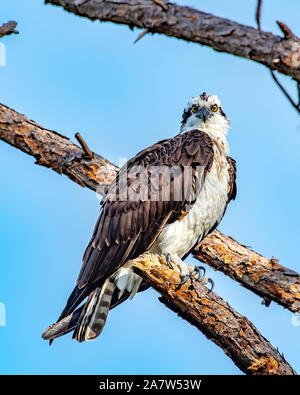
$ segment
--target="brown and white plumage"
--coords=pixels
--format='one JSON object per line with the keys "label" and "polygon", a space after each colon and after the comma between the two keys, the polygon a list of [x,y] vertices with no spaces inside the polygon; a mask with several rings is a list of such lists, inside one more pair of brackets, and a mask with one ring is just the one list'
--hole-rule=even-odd
{"label": "brown and white plumage", "polygon": [[[49,327],[43,334],[44,339],[53,339],[74,329],[73,337],[80,341],[92,339],[101,334],[109,309],[135,294],[141,282],[138,276],[125,272],[126,262],[147,251],[174,254],[181,258],[185,258],[195,245],[217,226],[224,214],[229,201],[235,198],[236,191],[235,178],[236,169],[234,160],[227,156],[228,148],[226,137],[228,122],[217,97],[203,94],[191,100],[184,112],[181,131],[177,136],[161,141],[142,151],[129,161],[120,171],[108,191],[101,204],[102,208],[90,242],[84,254],[82,267],[75,287],[57,323]],[[88,297],[86,303],[76,310],[80,303]],[[188,176],[183,176],[183,169],[188,169]],[[217,105],[217,111],[210,110],[213,105]],[[140,289],[144,289],[148,286],[143,282]]]}

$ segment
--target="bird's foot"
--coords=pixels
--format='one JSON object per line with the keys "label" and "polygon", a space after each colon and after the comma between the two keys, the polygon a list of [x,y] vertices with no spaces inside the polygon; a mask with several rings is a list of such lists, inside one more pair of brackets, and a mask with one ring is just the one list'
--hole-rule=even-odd
{"label": "bird's foot", "polygon": [[173,265],[172,264],[172,255],[169,253],[167,253],[166,256],[166,260],[170,269],[174,269]]}
{"label": "bird's foot", "polygon": [[120,299],[123,295],[126,290],[130,295],[129,294],[129,299],[133,299],[133,298],[136,294],[137,293],[142,282],[142,278],[140,276],[133,272],[133,270],[129,267],[125,268],[121,267],[121,268],[117,270],[114,280],[115,284],[119,291],[118,298]]}
{"label": "bird's foot", "polygon": [[170,269],[174,269],[172,262],[179,268],[180,274],[182,280],[180,286],[186,283],[190,279],[192,278],[204,285],[211,284],[210,293],[214,287],[214,282],[211,278],[205,277],[206,269],[202,266],[197,266],[192,264],[188,264],[183,261],[176,255],[168,253],[166,255],[166,259]]}

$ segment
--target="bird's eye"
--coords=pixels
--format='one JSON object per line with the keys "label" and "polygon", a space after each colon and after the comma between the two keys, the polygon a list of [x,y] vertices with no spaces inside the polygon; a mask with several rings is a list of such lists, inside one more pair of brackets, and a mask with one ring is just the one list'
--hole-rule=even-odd
{"label": "bird's eye", "polygon": [[215,104],[211,106],[211,110],[214,112],[216,112],[218,109],[218,105]]}
{"label": "bird's eye", "polygon": [[193,105],[191,109],[193,113],[194,113],[198,112],[199,108],[197,105]]}

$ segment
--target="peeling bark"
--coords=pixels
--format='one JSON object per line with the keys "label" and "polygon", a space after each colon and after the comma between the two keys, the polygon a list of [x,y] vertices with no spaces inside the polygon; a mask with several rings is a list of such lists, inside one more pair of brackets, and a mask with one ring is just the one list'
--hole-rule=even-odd
{"label": "peeling bark", "polygon": [[146,29],[152,33],[159,33],[208,46],[218,51],[225,52],[261,63],[271,69],[292,77],[300,82],[300,41],[296,36],[282,37],[247,26],[242,25],[236,22],[205,13],[190,7],[180,6],[169,2],[165,3],[167,10],[161,7],[151,0],[46,0],[45,3],[61,6],[66,10],[75,14],[86,17],[92,20],[108,21],[127,25],[131,28],[136,27]]}
{"label": "peeling bark", "polygon": [[36,158],[36,164],[50,168],[60,174],[65,174],[73,181],[84,187],[87,187],[100,193],[103,193],[105,186],[111,183],[119,169],[107,160],[97,154],[91,159],[87,157],[83,149],[74,144],[66,137],[56,132],[46,129],[30,120],[25,116],[1,104],[0,105],[0,139]]}
{"label": "peeling bark", "polygon": [[13,21],[8,21],[10,22],[5,23],[1,26],[0,27],[0,38],[6,35],[14,34],[18,34],[18,30],[17,32],[15,29],[17,25],[17,22]]}
{"label": "peeling bark", "polygon": [[255,293],[264,298],[265,304],[271,301],[274,301],[293,312],[300,312],[300,277],[298,273],[286,268],[279,264],[276,258],[268,259],[240,244],[232,238],[227,236],[216,230],[205,238],[195,249],[193,253],[194,257],[208,264],[213,268],[221,271]]}
{"label": "peeling bark", "polygon": [[161,301],[168,307],[197,328],[224,351],[243,372],[249,375],[292,375],[297,374],[281,354],[270,343],[247,318],[241,315],[226,302],[213,292],[209,292],[207,288],[193,279],[180,287],[178,285],[181,281],[179,271],[176,267],[171,271],[163,256],[145,254],[132,261],[134,269],[155,289],[162,295]]}
{"label": "peeling bark", "polygon": [[[105,187],[112,182],[119,168],[95,153],[91,160],[82,149],[73,143],[66,137],[54,131],[46,129],[30,120],[25,116],[5,106],[0,104],[0,139],[36,158],[37,164],[50,168],[60,174],[64,174],[81,186],[87,187],[103,195]],[[194,257],[206,263],[215,269],[221,271],[255,293],[263,297],[267,303],[272,300],[294,312],[300,312],[300,275],[278,264],[277,260],[266,258],[240,244],[236,241],[218,231],[214,231],[211,235],[207,236],[194,251]]]}

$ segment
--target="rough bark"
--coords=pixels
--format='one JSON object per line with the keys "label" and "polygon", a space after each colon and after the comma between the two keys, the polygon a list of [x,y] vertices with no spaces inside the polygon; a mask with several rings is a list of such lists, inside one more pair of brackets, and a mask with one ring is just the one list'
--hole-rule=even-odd
{"label": "rough bark", "polygon": [[18,30],[17,32],[15,29],[17,25],[17,22],[13,21],[8,21],[10,22],[5,23],[1,26],[0,27],[0,38],[6,35],[14,34],[18,34]]}
{"label": "rough bark", "polygon": [[208,264],[213,268],[221,271],[247,288],[264,298],[264,304],[268,305],[272,300],[283,306],[293,312],[300,312],[300,277],[298,273],[284,267],[278,263],[278,259],[274,258],[269,259],[240,244],[232,238],[223,234],[217,230],[205,238],[195,249],[193,252],[194,257]]}
{"label": "rough bark", "polygon": [[37,164],[50,168],[60,174],[64,174],[80,185],[102,193],[106,185],[111,183],[115,176],[118,168],[107,160],[100,156],[95,154],[93,159],[87,158],[85,152],[66,137],[56,132],[44,128],[25,116],[1,104],[0,105],[0,139],[34,157]]}
{"label": "rough bark", "polygon": [[205,13],[190,7],[181,6],[168,2],[163,2],[167,6],[167,10],[160,6],[152,0],[47,0],[44,2],[60,6],[66,10],[75,14],[86,17],[92,20],[109,21],[134,27],[143,28],[152,33],[159,33],[208,46],[218,51],[225,52],[261,63],[271,69],[290,76],[300,82],[300,40],[294,36],[282,37],[247,26],[242,25],[236,22]]}
{"label": "rough bark", "polygon": [[145,254],[132,261],[133,266],[142,277],[155,289],[162,295],[161,301],[168,307],[190,323],[195,326],[222,349],[245,374],[252,375],[292,375],[297,374],[281,354],[270,343],[247,318],[241,315],[226,302],[197,281],[192,279],[182,286],[177,285],[181,282],[179,270],[171,270],[163,257],[157,255]]}
{"label": "rough bark", "polygon": [[[0,104],[0,139],[36,158],[36,163],[43,166],[48,167],[60,174],[64,174],[81,186],[85,186],[102,194],[107,184],[111,183],[119,169],[107,160],[96,154],[90,160],[83,150],[73,143],[66,137],[56,132],[43,128],[23,115],[5,106]],[[231,238],[216,230],[204,239],[202,243],[194,250],[194,256],[214,268],[221,271],[265,299],[266,304],[272,300],[294,312],[300,312],[300,275],[278,264],[277,260],[266,258],[247,248]]]}

